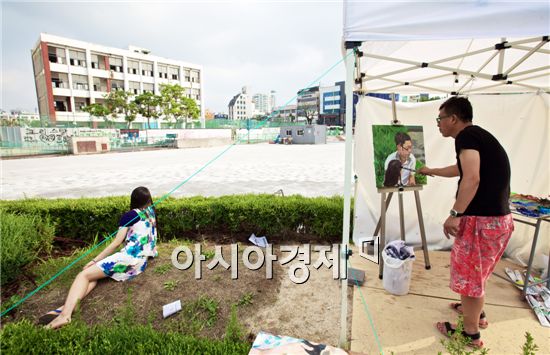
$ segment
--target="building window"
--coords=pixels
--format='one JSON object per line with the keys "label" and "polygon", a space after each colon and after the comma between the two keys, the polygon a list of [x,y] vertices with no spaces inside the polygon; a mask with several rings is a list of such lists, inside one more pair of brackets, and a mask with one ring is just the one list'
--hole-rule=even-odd
{"label": "building window", "polygon": [[153,64],[151,63],[143,62],[141,63],[142,67],[142,76],[146,76],[153,77]]}
{"label": "building window", "polygon": [[66,102],[61,100],[54,100],[54,107],[55,111],[60,112],[68,112]]}
{"label": "building window", "polygon": [[122,65],[122,58],[118,57],[110,57],[109,60],[109,64],[110,70],[117,72],[123,72]]}
{"label": "building window", "polygon": [[111,91],[124,90],[124,81],[122,80],[111,80]]}
{"label": "building window", "polygon": [[168,77],[168,67],[165,65],[158,64],[158,72],[159,78],[162,78],[167,79]]}
{"label": "building window", "polygon": [[299,129],[298,131],[297,129],[297,134],[298,136],[302,136],[304,135],[304,131],[303,129]]}
{"label": "building window", "polygon": [[72,81],[73,89],[78,90],[89,90],[88,80],[87,76],[82,75],[72,74]]}
{"label": "building window", "polygon": [[54,63],[62,64],[66,64],[65,51],[65,49],[56,47],[50,47],[49,45],[48,50],[48,54],[49,62]]}
{"label": "building window", "polygon": [[83,112],[83,108],[86,106],[88,106],[88,99],[84,98],[75,98],[75,111],[78,112]]}
{"label": "building window", "polygon": [[53,72],[51,73],[52,87],[55,88],[69,88],[68,74],[64,73]]}
{"label": "building window", "polygon": [[129,60],[128,59],[127,66],[128,66],[127,71],[130,74],[138,75],[139,71],[139,64],[137,61]]}
{"label": "building window", "polygon": [[92,69],[99,69],[104,70],[106,69],[105,62],[105,58],[107,58],[103,55],[91,53],[91,65]]}
{"label": "building window", "polygon": [[179,80],[179,68],[173,67],[169,67],[168,69],[168,73],[171,80]]}
{"label": "building window", "polygon": [[93,90],[96,91],[103,92],[107,92],[107,80],[103,78],[95,77],[93,77]]}
{"label": "building window", "polygon": [[138,82],[130,81],[129,84],[129,91],[136,95],[140,94],[140,83]]}
{"label": "building window", "polygon": [[148,83],[143,83],[143,90],[144,94],[145,92],[154,93],[154,84]]}
{"label": "building window", "polygon": [[86,67],[85,52],[78,51],[74,50],[69,50],[69,56],[70,60],[69,62],[71,66],[77,66]]}

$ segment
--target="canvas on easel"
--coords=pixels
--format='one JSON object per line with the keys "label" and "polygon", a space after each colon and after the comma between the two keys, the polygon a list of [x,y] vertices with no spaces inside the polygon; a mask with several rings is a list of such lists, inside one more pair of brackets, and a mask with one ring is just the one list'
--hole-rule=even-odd
{"label": "canvas on easel", "polygon": [[425,165],[425,156],[423,130],[423,126],[380,125],[373,125],[374,167],[377,188],[422,185],[428,183],[425,175],[415,174],[417,170]]}

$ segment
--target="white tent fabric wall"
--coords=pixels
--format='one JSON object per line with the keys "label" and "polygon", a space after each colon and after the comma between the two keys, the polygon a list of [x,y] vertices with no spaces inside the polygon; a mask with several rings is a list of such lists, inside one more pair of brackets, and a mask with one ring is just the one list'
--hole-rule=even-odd
{"label": "white tent fabric wall", "polygon": [[[469,97],[474,108],[474,123],[487,129],[497,137],[508,153],[512,169],[511,188],[513,192],[547,196],[550,190],[550,95],[544,93],[534,94],[474,95]],[[357,119],[355,133],[354,162],[355,173],[358,177],[355,196],[354,234],[353,238],[356,243],[363,237],[372,237],[380,212],[380,196],[376,191],[373,167],[373,151],[372,124],[390,124],[392,117],[391,101],[368,97],[362,97],[357,107]],[[396,103],[397,118],[405,125],[422,125],[424,129],[424,141],[426,156],[426,164],[431,167],[447,166],[455,163],[454,142],[453,138],[443,138],[439,132],[435,120],[441,100],[422,103]],[[458,178],[428,178],[428,184],[420,194],[429,249],[449,248],[453,242],[443,237],[442,224],[452,206],[456,191]],[[528,260],[534,228],[516,222],[516,228],[507,250],[507,255],[523,262]],[[404,193],[405,228],[407,241],[417,245],[421,242],[413,193]],[[398,239],[400,235],[398,217],[397,201],[395,197],[388,209],[386,235],[387,240]],[[547,254],[550,247],[550,224],[543,223],[538,242],[534,267],[544,267],[541,255]]]}

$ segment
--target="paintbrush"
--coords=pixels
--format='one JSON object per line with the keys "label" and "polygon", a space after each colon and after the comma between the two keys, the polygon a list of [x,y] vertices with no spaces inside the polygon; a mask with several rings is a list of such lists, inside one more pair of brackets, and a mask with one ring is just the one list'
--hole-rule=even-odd
{"label": "paintbrush", "polygon": [[[414,169],[411,169],[404,166],[403,166],[400,168],[413,172],[417,173],[415,172],[418,172]],[[425,174],[419,173],[419,174],[433,177],[433,175],[429,174]]]}

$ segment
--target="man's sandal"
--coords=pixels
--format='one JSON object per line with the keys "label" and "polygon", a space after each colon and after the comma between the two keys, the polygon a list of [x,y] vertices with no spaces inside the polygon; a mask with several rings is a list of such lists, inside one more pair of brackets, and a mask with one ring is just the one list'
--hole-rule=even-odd
{"label": "man's sandal", "polygon": [[[483,343],[480,339],[480,333],[470,334],[462,330],[462,336],[466,337],[469,341],[468,346],[479,349],[483,348]],[[456,333],[456,329],[453,328],[450,322],[438,322],[435,327],[444,335],[448,337],[452,337]]]}
{"label": "man's sandal", "polygon": [[60,309],[56,309],[54,310],[49,312],[45,314],[38,319],[38,324],[41,325],[46,325],[50,323],[61,314],[62,311]]}
{"label": "man's sandal", "polygon": [[[483,329],[487,328],[489,324],[486,318],[486,314],[483,310],[480,315],[479,323],[478,324],[479,328]],[[463,314],[462,308],[461,310],[462,304],[458,302],[456,303],[450,303],[450,307],[458,313]]]}

